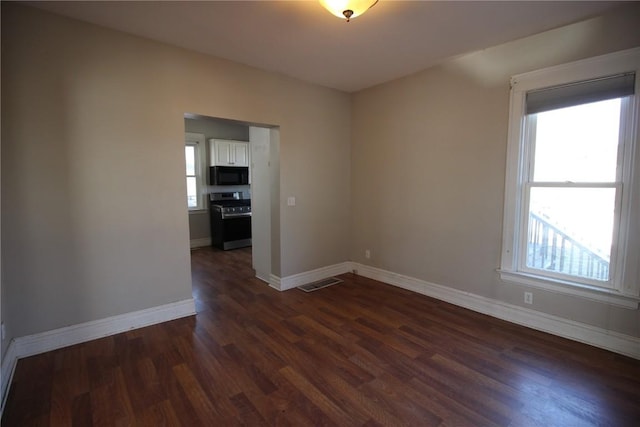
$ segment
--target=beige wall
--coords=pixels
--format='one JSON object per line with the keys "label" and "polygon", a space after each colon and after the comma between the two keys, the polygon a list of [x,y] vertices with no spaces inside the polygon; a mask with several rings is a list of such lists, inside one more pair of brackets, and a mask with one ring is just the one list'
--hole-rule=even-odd
{"label": "beige wall", "polygon": [[280,175],[278,196],[298,196],[297,207],[282,207],[273,242],[278,245],[273,273],[285,276],[348,260],[348,243],[350,139],[350,99],[348,95],[270,73],[57,16],[23,6],[2,3],[2,237],[4,317],[16,337],[191,298],[188,216],[184,204],[184,112],[280,126]]}
{"label": "beige wall", "polygon": [[[509,99],[509,77],[514,74],[640,45],[640,9],[637,4],[619,13],[570,26],[460,57],[419,73],[363,91],[355,95],[353,103],[352,180],[352,234],[351,257],[354,261],[513,304],[522,305],[524,287],[501,283],[496,272],[500,259]],[[640,337],[640,312],[535,289],[533,309],[565,318]],[[371,260],[364,259],[364,249],[371,249]]]}

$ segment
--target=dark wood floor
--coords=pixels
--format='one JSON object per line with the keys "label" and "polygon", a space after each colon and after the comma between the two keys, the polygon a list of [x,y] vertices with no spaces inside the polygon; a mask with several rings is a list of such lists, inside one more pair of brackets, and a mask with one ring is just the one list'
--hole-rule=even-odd
{"label": "dark wood floor", "polygon": [[249,249],[224,252],[206,248],[192,252],[193,286],[198,315],[149,327],[19,360],[2,422],[3,426],[53,425],[228,426],[236,425],[441,426],[640,426],[640,361],[500,321],[413,293],[349,274],[342,276],[344,283],[311,293],[292,290],[280,294],[252,276]]}

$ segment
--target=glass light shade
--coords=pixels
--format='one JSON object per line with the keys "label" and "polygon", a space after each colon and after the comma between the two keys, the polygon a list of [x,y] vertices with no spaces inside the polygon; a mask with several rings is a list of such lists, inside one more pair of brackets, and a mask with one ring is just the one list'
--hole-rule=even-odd
{"label": "glass light shade", "polygon": [[[362,14],[378,2],[378,0],[319,0],[320,4],[333,14],[338,17],[349,20]],[[345,14],[345,11],[352,11],[352,14]]]}

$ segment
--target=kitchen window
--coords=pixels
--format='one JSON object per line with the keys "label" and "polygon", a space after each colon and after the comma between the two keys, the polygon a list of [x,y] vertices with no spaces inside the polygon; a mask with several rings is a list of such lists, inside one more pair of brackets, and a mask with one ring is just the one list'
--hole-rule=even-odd
{"label": "kitchen window", "polygon": [[186,133],[185,142],[185,157],[186,177],[187,199],[187,206],[189,210],[205,210],[205,199],[203,194],[204,180],[204,174],[203,176],[204,167],[202,163],[205,158],[204,151],[204,135],[191,133]]}
{"label": "kitchen window", "polygon": [[640,48],[512,77],[512,81],[501,272],[502,280],[581,296],[631,308],[637,307],[639,286],[638,258],[640,242],[639,168],[637,82],[640,75]]}

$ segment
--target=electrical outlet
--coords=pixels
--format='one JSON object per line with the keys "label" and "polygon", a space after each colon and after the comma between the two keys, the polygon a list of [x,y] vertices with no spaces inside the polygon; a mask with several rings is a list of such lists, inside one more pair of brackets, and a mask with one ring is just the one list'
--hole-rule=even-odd
{"label": "electrical outlet", "polygon": [[524,292],[524,300],[525,304],[532,304],[533,302],[533,294],[530,292]]}
{"label": "electrical outlet", "polygon": [[365,251],[365,257],[366,259],[370,259],[371,255],[370,250],[368,249],[366,250]]}

